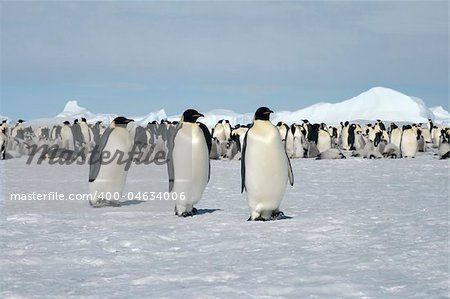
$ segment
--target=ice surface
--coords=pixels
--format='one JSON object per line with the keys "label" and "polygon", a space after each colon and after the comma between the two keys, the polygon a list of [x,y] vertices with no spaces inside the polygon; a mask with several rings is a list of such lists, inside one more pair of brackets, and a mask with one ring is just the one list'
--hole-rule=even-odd
{"label": "ice surface", "polygon": [[[25,158],[0,161],[1,182],[0,187],[0,298],[65,298],[76,297],[99,298],[367,298],[448,298],[449,268],[449,162],[439,160],[430,153],[419,153],[415,159],[383,160],[366,160],[354,158],[343,160],[318,160],[297,159],[292,161],[296,182],[293,187],[288,187],[281,208],[291,219],[268,222],[247,222],[248,212],[244,195],[240,194],[239,161],[212,161],[211,180],[198,206],[199,214],[191,218],[179,218],[173,215],[173,202],[137,201],[125,202],[121,208],[92,209],[85,201],[61,202],[13,202],[8,199],[10,193],[48,192],[83,193],[87,191],[88,165],[25,165]],[[168,185],[165,165],[132,165],[125,192],[166,191]]]}
{"label": "ice surface", "polygon": [[433,113],[435,117],[435,120],[440,123],[450,124],[450,113],[447,111],[441,106],[431,107],[430,109]]}
{"label": "ice surface", "polygon": [[[301,123],[301,119],[307,119],[313,122],[324,122],[328,124],[337,124],[341,121],[347,120],[352,121],[358,120],[371,121],[378,119],[388,121],[426,123],[429,117],[439,123],[450,123],[450,114],[442,109],[436,108],[432,111],[428,109],[422,99],[406,95],[392,89],[381,87],[374,87],[353,98],[335,104],[329,103],[320,103],[295,111],[279,111],[274,113],[271,120],[275,123],[282,121],[289,124],[296,123]],[[244,113],[238,113],[230,110],[220,109],[217,109],[206,112],[202,111],[206,116],[200,120],[212,128],[220,119],[228,119],[233,124],[247,124],[252,122],[254,112]],[[95,114],[82,107],[78,106],[77,101],[69,101],[63,111],[56,117],[72,119],[86,116],[89,122],[102,121],[108,124],[117,114]],[[159,121],[166,118],[172,121],[180,119],[180,115],[167,116],[165,111],[162,109],[143,116],[138,116],[132,117],[138,123],[143,125],[155,120]],[[432,113],[435,112],[436,116]]]}

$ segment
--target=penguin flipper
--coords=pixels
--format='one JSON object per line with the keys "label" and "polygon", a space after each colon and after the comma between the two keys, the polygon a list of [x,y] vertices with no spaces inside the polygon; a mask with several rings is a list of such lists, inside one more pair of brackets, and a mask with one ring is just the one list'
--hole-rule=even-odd
{"label": "penguin flipper", "polygon": [[250,127],[245,134],[244,140],[243,141],[241,157],[241,192],[242,194],[245,188],[245,157],[247,142],[247,137],[249,132],[252,127],[251,125]]}
{"label": "penguin flipper", "polygon": [[290,160],[286,152],[286,156],[288,165],[288,176],[291,187],[292,186],[294,185],[294,177],[292,168]]}
{"label": "penguin flipper", "polygon": [[175,147],[174,141],[179,129],[182,127],[182,122],[180,122],[176,129],[174,133],[170,135],[167,141],[168,152],[167,155],[167,162],[169,181],[169,192],[173,191],[174,185],[174,172],[173,155],[174,145]]}
{"label": "penguin flipper", "polygon": [[108,141],[109,137],[113,130],[113,128],[109,128],[105,130],[105,131],[101,137],[101,138],[98,144],[96,144],[91,154],[89,161],[90,168],[89,173],[89,182],[93,182],[97,178],[102,162],[102,152],[104,149]]}
{"label": "penguin flipper", "polygon": [[208,176],[208,183],[210,179],[211,167],[209,157],[209,156],[211,152],[212,144],[212,137],[210,133],[208,128],[202,123],[198,122],[199,126],[202,131],[204,135],[205,139],[208,149],[208,161],[209,165]]}

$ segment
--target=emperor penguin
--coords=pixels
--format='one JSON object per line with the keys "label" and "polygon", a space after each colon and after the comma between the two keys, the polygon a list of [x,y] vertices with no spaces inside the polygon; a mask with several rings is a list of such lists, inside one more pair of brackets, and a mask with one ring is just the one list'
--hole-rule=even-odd
{"label": "emperor penguin", "polygon": [[92,129],[88,126],[86,118],[83,117],[81,123],[79,124],[81,131],[83,139],[83,141],[85,144],[89,144],[92,140],[93,142],[93,136]]}
{"label": "emperor penguin", "polygon": [[63,128],[59,125],[56,125],[52,127],[50,134],[50,139],[53,140],[58,140],[56,139],[61,138],[61,128]]}
{"label": "emperor penguin", "polygon": [[169,192],[175,193],[176,197],[175,214],[182,217],[186,217],[194,215],[197,211],[193,206],[198,203],[202,196],[210,177],[210,154],[212,142],[212,137],[209,130],[204,124],[197,122],[197,118],[205,116],[194,109],[189,109],[184,112],[174,135],[169,140],[168,162]]}
{"label": "emperor penguin", "polygon": [[400,148],[401,139],[402,133],[402,129],[399,128],[395,123],[391,123],[389,138],[390,143],[394,145],[399,148]]}
{"label": "emperor penguin", "polygon": [[[347,145],[349,150],[356,150],[356,145],[355,147],[356,139],[356,132],[355,132],[357,127],[356,124],[351,124],[347,129]],[[344,137],[344,134],[343,135]]]}
{"label": "emperor penguin", "polygon": [[418,148],[418,152],[426,152],[426,143],[425,139],[423,135],[423,132],[428,132],[427,130],[423,130],[421,127],[417,127],[417,132]]}
{"label": "emperor penguin", "polygon": [[62,144],[61,146],[63,149],[70,150],[74,151],[74,137],[72,132],[72,128],[70,126],[70,122],[68,121],[63,122],[64,126],[63,125],[60,132],[61,136],[61,140]]}
{"label": "emperor penguin", "polygon": [[91,196],[89,201],[91,206],[95,207],[112,206],[120,206],[120,200],[125,184],[129,167],[133,158],[132,148],[133,142],[131,135],[125,126],[134,120],[119,116],[113,120],[109,128],[106,129],[99,142],[94,148],[89,160],[90,169],[89,174],[89,189]]}
{"label": "emperor penguin", "polygon": [[343,125],[341,122],[341,135],[340,133],[341,139],[341,145],[342,149],[347,150],[351,149],[348,143],[349,135],[349,125],[350,125],[348,121],[346,121]]}
{"label": "emperor penguin", "polygon": [[403,131],[400,146],[402,157],[407,158],[405,157],[410,157],[414,158],[418,150],[418,145],[417,136],[414,130],[411,125],[407,125],[403,126]]}
{"label": "emperor penguin", "polygon": [[321,124],[318,133],[317,147],[320,153],[322,153],[330,149],[331,147],[331,136],[327,129],[325,124]]}
{"label": "emperor penguin", "polygon": [[224,128],[225,140],[228,141],[231,137],[232,128],[230,123],[229,120],[224,120],[224,122],[222,122]]}
{"label": "emperor penguin", "polygon": [[225,120],[221,119],[223,120],[219,120],[217,124],[215,125],[213,133],[213,137],[216,137],[221,143],[226,142],[231,138],[231,133],[232,129],[229,120]]}
{"label": "emperor penguin", "polygon": [[11,137],[17,137],[21,139],[23,139],[23,137],[18,135],[20,131],[23,131],[25,128],[24,124],[23,124],[25,121],[21,119],[19,119],[14,126],[11,133]]}
{"label": "emperor penguin", "polygon": [[97,144],[98,144],[100,140],[101,132],[101,125],[102,121],[97,121],[94,126],[93,126],[91,130],[93,135],[93,139],[96,145]]}
{"label": "emperor penguin", "polygon": [[289,130],[289,126],[283,122],[279,121],[281,122],[278,122],[276,127],[278,128],[279,132],[281,138],[284,143],[286,142],[287,135]]}
{"label": "emperor penguin", "polygon": [[210,159],[217,160],[219,160],[221,156],[221,148],[219,140],[215,137],[213,137],[212,140],[212,145],[210,153]]}
{"label": "emperor penguin", "polygon": [[84,142],[84,138],[82,133],[80,123],[79,125],[78,119],[74,119],[72,126],[72,135],[73,133],[75,149],[78,150],[83,146]]}
{"label": "emperor penguin", "polygon": [[432,127],[431,131],[432,147],[437,148],[439,147],[440,141],[441,131],[437,126],[433,126],[433,129]]}
{"label": "emperor penguin", "polygon": [[294,178],[291,166],[281,139],[279,131],[270,121],[270,114],[274,112],[266,107],[259,107],[255,113],[253,123],[247,132],[244,141],[241,160],[241,192],[247,190],[247,199],[250,215],[249,220],[269,220],[282,218],[284,215],[279,209],[281,201],[284,195],[288,179],[293,186]]}
{"label": "emperor penguin", "polygon": [[291,131],[293,132],[294,139],[293,144],[294,142],[294,152],[292,157],[290,158],[303,158],[305,155],[305,150],[306,144],[305,137],[306,131],[302,126],[293,124],[291,127]]}

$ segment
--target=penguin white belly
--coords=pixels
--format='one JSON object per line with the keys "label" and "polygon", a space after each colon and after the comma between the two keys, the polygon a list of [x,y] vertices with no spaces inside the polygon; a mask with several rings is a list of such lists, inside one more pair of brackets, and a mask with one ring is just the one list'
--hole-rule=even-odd
{"label": "penguin white belly", "polygon": [[317,147],[320,153],[322,153],[330,149],[331,147],[331,137],[328,133],[324,131],[320,131],[319,133]]}
{"label": "penguin white belly", "polygon": [[389,142],[400,148],[401,138],[401,131],[398,129],[392,131],[390,140],[392,140]]}
{"label": "penguin white belly", "polygon": [[302,140],[304,139],[300,136],[295,136],[294,139],[294,153],[293,157],[296,158],[303,158],[304,156],[304,146]]}
{"label": "penguin white belly", "polygon": [[[182,127],[177,133],[174,143],[173,155],[174,175],[174,186],[172,192],[177,193],[177,201],[176,206],[178,214],[185,212],[191,212],[193,207],[201,198],[208,181],[209,165],[209,157],[207,145],[203,133],[197,124],[192,124],[184,123]],[[182,192],[184,192],[184,200],[182,200]]]}
{"label": "penguin white belly", "polygon": [[347,150],[350,148],[348,144],[348,136],[349,136],[348,132],[348,128],[346,127],[345,126],[342,130],[341,139],[341,145],[342,149]]}
{"label": "penguin white belly", "polygon": [[95,181],[89,183],[89,188],[90,192],[93,196],[97,193],[95,198],[91,201],[95,202],[103,192],[103,196],[111,196],[111,198],[104,198],[107,199],[118,200],[117,195],[121,196],[125,184],[128,171],[127,166],[130,166],[128,159],[132,159],[129,156],[132,146],[132,141],[128,131],[124,128],[115,128],[109,136],[107,143],[102,151],[103,152],[109,152],[110,154],[109,158],[104,159],[101,166]]}
{"label": "penguin white belly", "polygon": [[431,131],[431,135],[433,146],[433,147],[438,148],[440,143],[440,134],[438,130],[439,129],[433,128],[432,133]]}
{"label": "penguin white belly", "polygon": [[80,124],[81,131],[83,136],[83,140],[86,144],[90,142],[91,140],[90,136],[91,136],[89,131],[90,129],[86,124],[82,123],[83,124]]}
{"label": "penguin white belly", "polygon": [[61,130],[62,148],[69,150],[74,150],[74,145],[73,134],[70,127],[66,126],[63,126]]}
{"label": "penguin white belly", "polygon": [[213,137],[216,137],[220,142],[226,141],[226,133],[224,128],[222,124],[220,124],[215,126]]}
{"label": "penguin white belly", "polygon": [[294,143],[294,137],[290,130],[288,132],[286,142],[286,151],[288,155],[290,158],[294,157],[295,152]]}
{"label": "penguin white belly", "polygon": [[427,129],[423,129],[422,132],[422,136],[424,137],[424,141],[428,143],[432,142],[430,131]]}
{"label": "penguin white belly", "polygon": [[251,216],[254,219],[261,215],[264,218],[270,218],[272,211],[278,210],[282,199],[284,195],[288,178],[288,162],[278,130],[270,124],[267,126],[260,125],[256,125],[248,132],[245,156],[245,185],[247,192],[247,199]]}
{"label": "penguin white belly", "polygon": [[416,137],[416,136],[412,131],[410,132],[404,132],[403,135],[401,143],[401,148],[402,156],[405,157],[415,157],[416,154],[418,149],[418,143]]}

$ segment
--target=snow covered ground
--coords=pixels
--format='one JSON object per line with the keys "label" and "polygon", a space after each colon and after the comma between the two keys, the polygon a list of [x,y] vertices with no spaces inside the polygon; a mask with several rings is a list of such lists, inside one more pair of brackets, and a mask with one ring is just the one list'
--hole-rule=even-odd
{"label": "snow covered ground", "polygon": [[[9,200],[9,194],[39,192],[86,193],[87,187],[88,165],[25,165],[25,158],[0,161],[1,182],[0,214],[0,298],[66,298],[75,297],[98,298],[438,298],[449,298],[449,162],[439,160],[429,152],[412,159],[386,160],[347,159],[343,160],[314,160],[298,159],[292,161],[296,181],[294,187],[288,187],[281,209],[292,219],[268,222],[247,222],[248,213],[244,195],[240,194],[240,161],[212,161],[212,176],[203,198],[198,205],[199,214],[191,218],[178,218],[173,215],[173,202],[157,201],[128,201],[120,208],[91,209],[86,201],[53,202],[35,201],[17,202]],[[125,192],[167,191],[166,165],[141,165],[131,167]]]}

